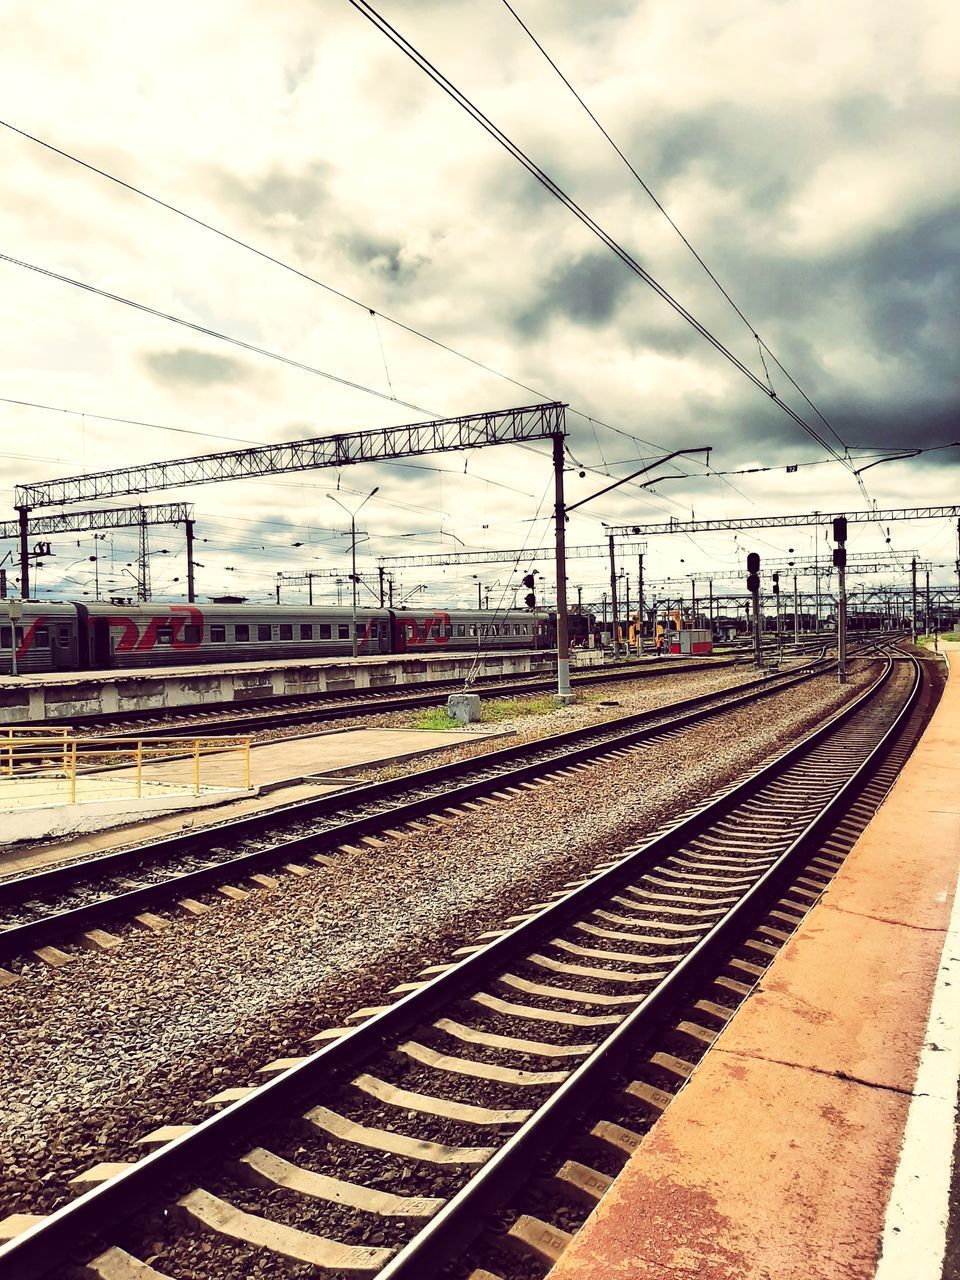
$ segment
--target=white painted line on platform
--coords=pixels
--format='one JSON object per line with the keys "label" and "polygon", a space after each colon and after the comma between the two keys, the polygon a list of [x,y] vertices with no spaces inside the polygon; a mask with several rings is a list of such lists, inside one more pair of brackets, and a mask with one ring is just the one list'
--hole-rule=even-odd
{"label": "white painted line on platform", "polygon": [[922,1053],[906,1123],[900,1157],[886,1213],[880,1260],[874,1280],[941,1280],[948,1225],[954,1149],[957,1137],[956,1112],[960,1079],[960,1008],[956,997],[960,987],[960,879],[955,889],[951,916],[939,964]]}

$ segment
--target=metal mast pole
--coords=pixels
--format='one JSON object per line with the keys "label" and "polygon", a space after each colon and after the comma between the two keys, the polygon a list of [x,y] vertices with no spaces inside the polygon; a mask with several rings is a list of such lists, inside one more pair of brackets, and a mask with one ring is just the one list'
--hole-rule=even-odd
{"label": "metal mast pole", "polygon": [[643,553],[639,553],[638,560],[638,656],[642,655],[643,651],[644,635],[644,590],[643,564],[644,558]]}
{"label": "metal mast pole", "polygon": [[357,584],[356,561],[356,525],[354,512],[351,516],[351,560],[352,570],[351,574],[352,584],[352,655],[355,659],[358,655],[357,624]]}
{"label": "metal mast pole", "polygon": [[616,660],[619,656],[618,629],[615,552],[614,534],[610,534],[608,539],[610,567],[610,589],[613,656]]}
{"label": "metal mast pole", "polygon": [[697,606],[696,583],[696,579],[691,576],[691,591],[692,595],[691,618],[691,625],[693,629],[697,629]]}
{"label": "metal mast pole", "polygon": [[799,645],[799,614],[798,591],[798,576],[795,572],[793,576],[794,600],[794,641],[795,645]]}
{"label": "metal mast pole", "polygon": [[29,508],[24,506],[18,507],[19,525],[20,557],[20,579],[21,583],[20,592],[22,599],[28,599],[30,592],[28,529]]}
{"label": "metal mast pole", "polygon": [[929,567],[925,570],[925,634],[931,634],[931,628],[930,624],[931,612],[930,581],[930,572]]}
{"label": "metal mast pole", "polygon": [[752,591],[752,614],[754,649],[755,667],[761,671],[763,666],[762,649],[762,637],[760,611],[760,594],[759,587]]}
{"label": "metal mast pole", "polygon": [[553,459],[555,484],[556,602],[557,664],[558,677],[557,702],[568,703],[574,700],[570,684],[570,670],[567,601],[565,531],[566,515],[563,480],[564,436],[558,433],[553,436]]}
{"label": "metal mast pole", "polygon": [[846,684],[847,677],[846,660],[847,616],[847,601],[845,575],[845,564],[841,563],[838,567],[839,597],[838,602],[838,684]]}
{"label": "metal mast pole", "polygon": [[815,602],[814,625],[813,629],[815,634],[819,632],[820,626],[820,583],[818,558],[819,550],[819,527],[817,526],[814,540],[815,578]]}
{"label": "metal mast pole", "polygon": [[308,605],[313,606],[313,573],[309,571],[307,572],[308,598]]}
{"label": "metal mast pole", "polygon": [[195,603],[194,556],[194,522],[191,518],[185,521],[186,544],[187,592],[188,603]]}
{"label": "metal mast pole", "polygon": [[912,579],[911,594],[912,603],[911,622],[911,640],[915,645],[917,638],[917,563],[916,558],[913,558],[911,564]]}
{"label": "metal mast pole", "polygon": [[141,507],[141,516],[139,524],[138,584],[139,600],[148,601],[151,597],[150,567],[149,552],[148,528],[146,513]]}
{"label": "metal mast pole", "polygon": [[708,580],[709,602],[709,620],[711,639],[714,631],[714,608],[713,585],[712,578]]}
{"label": "metal mast pole", "polygon": [[385,570],[382,564],[378,566],[379,588],[379,604],[382,609],[384,607],[385,599],[385,588],[384,586]]}

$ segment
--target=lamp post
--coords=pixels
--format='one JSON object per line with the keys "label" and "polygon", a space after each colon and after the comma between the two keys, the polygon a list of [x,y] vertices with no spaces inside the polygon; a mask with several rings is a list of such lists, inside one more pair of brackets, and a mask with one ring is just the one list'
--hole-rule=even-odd
{"label": "lamp post", "polygon": [[375,486],[352,512],[332,494],[328,492],[327,497],[342,509],[350,517],[351,527],[351,570],[352,592],[352,655],[355,659],[358,655],[357,618],[357,599],[356,544],[356,516],[368,500],[378,492],[380,486]]}

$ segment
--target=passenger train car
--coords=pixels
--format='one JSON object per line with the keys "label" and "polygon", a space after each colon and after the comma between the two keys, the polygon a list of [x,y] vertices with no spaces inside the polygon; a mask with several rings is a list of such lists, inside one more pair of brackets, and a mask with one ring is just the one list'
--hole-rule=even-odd
{"label": "passenger train car", "polygon": [[[350,608],[298,606],[189,605],[158,603],[123,605],[25,601],[18,619],[10,622],[0,601],[0,673],[11,673],[14,643],[18,673],[132,668],[310,657],[352,655],[352,614]],[[496,650],[552,647],[555,642],[555,615],[519,611],[363,609],[357,616],[359,656],[453,650]],[[588,619],[582,619],[581,631],[590,632]]]}

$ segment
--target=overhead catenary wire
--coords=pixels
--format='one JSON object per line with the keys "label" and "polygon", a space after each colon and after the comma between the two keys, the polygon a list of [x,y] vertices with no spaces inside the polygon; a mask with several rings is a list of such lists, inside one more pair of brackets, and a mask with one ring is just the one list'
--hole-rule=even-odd
{"label": "overhead catenary wire", "polygon": [[[285,260],[110,172],[4,119],[0,119],[0,126],[106,180],[281,268],[407,333],[432,345],[543,400],[551,400],[556,398],[492,366],[424,331],[378,309]],[[567,411],[590,424],[654,449],[661,447],[633,433],[570,405]]]}
{"label": "overhead catenary wire", "polygon": [[703,270],[732,308],[756,341],[761,362],[770,393],[776,394],[768,370],[764,353],[769,356],[831,433],[843,449],[848,452],[848,446],[833,426],[786,370],[751,322],[688,238],[683,232],[635,167],[568,78],[508,0],[501,1],[565,85],[693,256]]}
{"label": "overhead catenary wire", "polygon": [[851,465],[821,434],[774,391],[770,390],[761,379],[703,323],[686,308],[524,151],[395,27],[391,24],[366,0],[347,0],[353,7],[379,30],[409,59],[470,116],[631,270],[735,368],[839,462],[852,471]]}
{"label": "overhead catenary wire", "polygon": [[334,383],[402,406],[429,418],[441,416],[431,410],[394,397],[373,388],[276,352],[134,300],[36,264],[0,252],[0,260],[10,264],[112,301],[254,353],[318,376]]}

